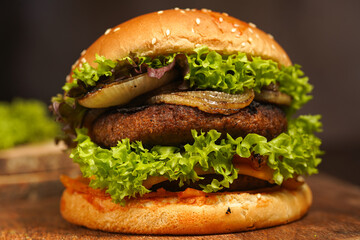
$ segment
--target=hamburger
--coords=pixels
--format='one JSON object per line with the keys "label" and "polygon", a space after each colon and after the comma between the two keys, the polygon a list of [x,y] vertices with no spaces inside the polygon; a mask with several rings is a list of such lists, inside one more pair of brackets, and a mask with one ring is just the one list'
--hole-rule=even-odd
{"label": "hamburger", "polygon": [[80,57],[74,64],[63,88],[64,92],[53,98],[51,109],[63,126],[63,135],[59,138],[65,141],[71,150],[70,156],[80,167],[83,176],[75,179],[64,176],[60,179],[66,188],[61,199],[60,213],[69,222],[90,228],[113,232],[144,234],[207,234],[243,231],[283,224],[299,219],[308,211],[312,201],[312,194],[303,177],[318,172],[317,167],[321,160],[320,139],[313,134],[321,129],[320,115],[308,115],[293,117],[295,112],[310,100],[312,88],[299,65],[293,65],[287,54],[271,35],[263,32],[251,23],[246,23],[228,15],[207,10],[176,9],[160,11],[137,17],[108,30],[87,49],[82,52]]}

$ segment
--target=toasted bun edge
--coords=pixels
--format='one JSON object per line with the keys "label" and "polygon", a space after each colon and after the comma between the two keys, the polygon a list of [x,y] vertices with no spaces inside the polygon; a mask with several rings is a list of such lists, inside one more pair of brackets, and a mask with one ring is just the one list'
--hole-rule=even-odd
{"label": "toasted bun edge", "polygon": [[276,191],[267,191],[254,193],[248,192],[239,192],[210,195],[213,197],[194,197],[183,200],[173,197],[150,199],[136,199],[124,207],[114,203],[109,199],[77,192],[66,189],[62,195],[60,208],[62,216],[69,222],[90,228],[113,232],[117,232],[137,234],[170,234],[174,235],[185,234],[208,234],[238,232],[268,227],[287,223],[301,218],[308,210],[312,202],[312,192],[306,183],[294,191],[278,187]]}

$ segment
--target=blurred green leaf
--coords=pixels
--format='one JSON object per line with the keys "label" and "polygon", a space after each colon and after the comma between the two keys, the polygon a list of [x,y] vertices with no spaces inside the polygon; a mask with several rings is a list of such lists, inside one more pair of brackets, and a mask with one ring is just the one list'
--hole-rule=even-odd
{"label": "blurred green leaf", "polygon": [[0,102],[0,149],[10,148],[20,144],[39,142],[53,138],[60,132],[60,128],[56,122],[50,117],[46,106],[43,102],[36,100],[26,100],[17,98],[10,102]]}

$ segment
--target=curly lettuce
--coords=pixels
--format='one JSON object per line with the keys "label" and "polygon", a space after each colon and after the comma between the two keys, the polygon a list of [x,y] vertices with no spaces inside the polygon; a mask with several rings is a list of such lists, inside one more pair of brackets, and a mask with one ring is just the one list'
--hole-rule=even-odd
{"label": "curly lettuce", "polygon": [[221,55],[214,51],[210,51],[205,46],[194,50],[196,54],[188,56],[189,68],[189,72],[184,78],[190,82],[190,87],[195,86],[201,89],[211,89],[232,94],[241,93],[247,88],[259,93],[262,87],[277,83],[281,86],[279,90],[291,96],[293,100],[289,110],[292,113],[299,109],[313,97],[308,95],[314,87],[308,83],[308,79],[301,70],[299,65],[287,66],[289,67],[280,66],[275,62],[271,60],[265,60],[259,57],[253,57],[250,61],[245,53],[240,53],[229,55]]}
{"label": "curly lettuce", "polygon": [[220,139],[221,134],[214,130],[204,133],[198,133],[193,129],[192,133],[195,143],[186,145],[182,148],[167,146],[156,146],[150,149],[145,149],[140,141],[131,143],[128,138],[118,142],[117,146],[108,149],[104,149],[92,142],[85,128],[77,129],[77,146],[73,149],[70,157],[79,165],[84,177],[91,177],[90,187],[104,189],[110,194],[114,202],[124,204],[126,198],[140,196],[150,191],[142,185],[143,181],[152,176],[162,176],[171,181],[179,180],[179,187],[186,183],[193,182],[203,178],[195,172],[194,168],[199,167],[205,171],[211,170],[215,173],[222,176],[222,180],[213,179],[210,184],[201,186],[205,192],[215,192],[228,187],[238,177],[237,172],[232,163],[234,154],[247,158],[253,153],[268,156],[267,164],[274,172],[273,178],[276,184],[280,184],[285,180],[293,177],[297,174],[306,175],[317,173],[317,167],[321,160],[319,156],[323,153],[320,149],[321,140],[313,134],[321,130],[320,116],[302,116],[289,122],[288,131],[269,141],[265,137],[255,134],[249,134],[245,137],[232,138],[229,134],[225,139]]}
{"label": "curly lettuce", "polygon": [[60,132],[60,128],[49,115],[45,104],[39,100],[23,99],[18,98],[13,100],[12,102],[0,102],[0,149],[4,149],[13,147],[17,145],[28,143],[38,142],[52,139]]}
{"label": "curly lettuce", "polygon": [[[211,51],[206,47],[201,47],[194,50],[195,53],[186,55],[186,63],[182,63],[188,71],[184,78],[189,83],[190,87],[201,89],[209,89],[234,94],[242,93],[246,89],[254,89],[255,92],[260,92],[262,87],[278,83],[280,86],[279,90],[291,96],[293,100],[288,112],[291,114],[300,108],[312,98],[309,94],[314,87],[308,83],[308,78],[304,74],[299,65],[287,66],[289,67],[279,66],[275,61],[263,59],[259,57],[252,57],[250,60],[245,53],[240,53],[229,55],[221,55],[215,51]],[[97,68],[91,67],[88,63],[84,63],[82,68],[75,70],[73,76],[74,82],[66,84],[63,88],[66,92],[78,86],[80,80],[87,87],[94,86],[101,76],[111,77],[114,68],[125,68],[130,65],[137,69],[141,72],[143,68],[150,69],[158,69],[168,65],[175,61],[177,55],[182,53],[174,53],[167,56],[149,57],[126,58],[114,61],[96,55]],[[123,69],[122,72],[126,72],[128,69]]]}
{"label": "curly lettuce", "polygon": [[73,72],[73,82],[67,82],[63,87],[64,92],[68,92],[73,88],[75,88],[79,86],[78,80],[79,81],[80,81],[87,87],[91,86],[95,86],[97,81],[103,76],[108,76],[106,77],[112,76],[112,70],[116,67],[117,63],[117,61],[113,61],[109,59],[107,59],[103,56],[100,56],[96,54],[95,56],[95,60],[94,62],[98,64],[96,68],[92,67],[88,62],[83,63],[81,68],[76,68]]}

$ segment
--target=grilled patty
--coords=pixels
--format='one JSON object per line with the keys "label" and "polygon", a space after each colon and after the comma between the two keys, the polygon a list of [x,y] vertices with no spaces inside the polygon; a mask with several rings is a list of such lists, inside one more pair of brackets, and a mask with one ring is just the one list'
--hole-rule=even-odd
{"label": "grilled patty", "polygon": [[[202,175],[203,179],[195,182],[184,183],[184,185],[179,188],[179,180],[173,181],[166,181],[153,185],[150,189],[151,191],[155,191],[158,189],[163,188],[168,191],[177,192],[186,190],[187,188],[191,188],[199,190],[203,190],[202,189],[201,185],[205,185],[211,184],[214,178],[220,181],[224,178],[220,175],[212,174],[208,174],[206,175]],[[267,181],[263,180],[253,177],[245,175],[238,175],[238,178],[234,180],[233,184],[230,184],[229,188],[224,188],[218,192],[227,191],[225,192],[240,191],[245,191],[258,189],[270,187],[274,185]]]}
{"label": "grilled patty", "polygon": [[155,145],[170,145],[175,146],[193,142],[193,138],[191,134],[192,129],[205,132],[214,129],[220,132],[225,136],[228,132],[234,138],[241,136],[243,137],[249,133],[255,133],[264,136],[269,140],[275,137],[287,129],[287,121],[284,112],[279,108],[273,105],[254,102],[247,107],[232,115],[210,114],[188,106],[174,105],[165,104],[148,106],[140,110],[132,111],[114,110],[101,115],[95,120],[90,128],[90,136],[94,142],[101,146],[106,147],[116,146],[121,139],[128,138],[132,141],[142,141],[144,145],[152,146]]}

